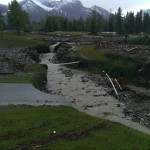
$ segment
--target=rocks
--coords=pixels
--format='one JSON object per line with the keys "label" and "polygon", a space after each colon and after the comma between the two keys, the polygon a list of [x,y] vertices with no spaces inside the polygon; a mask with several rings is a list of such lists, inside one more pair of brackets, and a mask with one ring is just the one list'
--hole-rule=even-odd
{"label": "rocks", "polygon": [[0,73],[3,74],[3,73],[8,74],[18,72],[19,70],[23,70],[25,66],[30,64],[34,62],[34,60],[32,59],[38,60],[38,55],[36,51],[35,50],[31,50],[28,48],[16,48],[14,49],[0,50]]}
{"label": "rocks", "polygon": [[73,75],[72,71],[68,69],[60,68],[62,69],[58,69],[66,76],[64,77],[72,77]]}
{"label": "rocks", "polygon": [[15,68],[14,70],[12,64],[6,63],[8,62],[0,61],[0,74],[11,74],[15,73]]}
{"label": "rocks", "polygon": [[85,77],[81,77],[81,82],[84,83],[88,82],[89,80]]}
{"label": "rocks", "polygon": [[117,104],[117,107],[121,107],[121,105],[119,104]]}
{"label": "rocks", "polygon": [[149,114],[148,112],[147,117],[150,117],[150,113]]}

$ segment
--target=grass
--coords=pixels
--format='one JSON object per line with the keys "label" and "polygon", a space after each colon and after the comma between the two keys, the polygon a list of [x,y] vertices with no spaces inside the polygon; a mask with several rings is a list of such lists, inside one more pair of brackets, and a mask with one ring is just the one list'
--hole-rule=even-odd
{"label": "grass", "polygon": [[8,33],[4,33],[3,38],[0,38],[0,46],[1,48],[5,48],[20,47],[27,47],[36,45],[44,44],[47,42],[40,40],[34,40],[34,36],[37,36],[33,34],[28,34],[22,33],[21,36],[16,35],[15,33],[9,32]]}
{"label": "grass", "polygon": [[135,35],[137,36],[132,35],[128,38],[128,42],[132,44],[145,45],[150,45],[150,37],[147,33],[147,36],[146,34],[144,35]]}
{"label": "grass", "polygon": [[34,87],[40,90],[43,90],[47,79],[47,74],[46,67],[48,66],[37,64],[32,64],[27,66],[26,66],[25,70],[28,74],[29,72],[29,76],[12,76],[14,75],[6,76],[0,76],[0,83],[29,83],[33,84]]}
{"label": "grass", "polygon": [[88,70],[94,73],[100,73],[104,70],[111,75],[115,77],[121,77],[119,76],[125,77],[130,80],[134,77],[135,73],[135,69],[133,64],[129,62],[124,60],[118,55],[112,52],[111,50],[107,49],[98,49],[93,45],[86,45],[79,47],[78,51],[78,55],[79,59],[81,62],[81,66],[88,68]]}
{"label": "grass", "polygon": [[124,36],[111,36],[109,37],[110,36],[106,37],[103,39],[102,40],[110,42],[123,41],[124,40]]}
{"label": "grass", "polygon": [[88,59],[92,60],[96,60],[105,59],[104,56],[109,50],[110,49],[103,49],[99,50],[95,48],[94,49],[94,45],[83,45],[85,46],[81,46],[78,51],[80,52],[78,53],[82,53],[80,54]]}
{"label": "grass", "polygon": [[0,76],[0,83],[30,83],[30,77],[16,76]]}
{"label": "grass", "polygon": [[86,32],[79,32],[73,31],[75,32],[71,32],[67,31],[69,32],[59,31],[55,31],[57,32],[49,32],[50,36],[51,34],[54,35],[84,35],[88,33]]}
{"label": "grass", "polygon": [[31,82],[34,86],[35,87],[40,90],[43,90],[44,88],[44,86],[47,80],[47,71],[43,65],[37,64],[32,64],[28,66],[25,68],[25,70],[26,72],[31,73],[31,80],[30,80]]}
{"label": "grass", "polygon": [[[39,53],[42,52],[47,52],[48,50],[47,42],[42,40],[34,40],[35,36],[36,37],[38,36],[35,34],[26,33],[22,32],[20,37],[15,32],[9,31],[11,32],[4,32],[2,38],[0,38],[0,48],[11,48],[13,49],[15,47],[32,47],[38,51]],[[38,89],[43,90],[45,82],[46,82],[46,70],[45,66],[44,66],[37,64],[32,64],[28,66],[26,66],[25,71],[28,73],[30,73],[30,76],[25,77],[21,76],[1,76],[0,79],[0,83],[31,83]]]}
{"label": "grass", "polygon": [[76,110],[72,108],[66,107],[55,107],[45,106],[41,107],[21,106],[8,106],[6,107],[0,107],[0,149],[6,150],[7,149],[37,149],[50,150],[48,149],[57,150],[73,150],[80,149],[85,150],[89,149],[96,150],[118,150],[123,150],[135,149],[139,150],[144,149],[146,150],[150,148],[150,136],[129,128],[117,123],[115,123],[87,115]]}

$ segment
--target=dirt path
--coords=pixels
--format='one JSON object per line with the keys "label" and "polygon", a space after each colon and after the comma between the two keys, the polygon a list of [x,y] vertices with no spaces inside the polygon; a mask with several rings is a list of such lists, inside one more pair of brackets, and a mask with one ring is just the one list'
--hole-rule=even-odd
{"label": "dirt path", "polygon": [[48,80],[47,87],[49,91],[54,94],[63,95],[68,102],[71,102],[72,107],[73,107],[79,110],[88,114],[102,118],[108,119],[113,121],[122,123],[123,124],[143,132],[150,134],[150,130],[144,127],[139,124],[132,121],[130,117],[126,117],[123,112],[124,107],[126,106],[124,104],[119,102],[119,101],[108,94],[109,89],[105,87],[105,88],[99,85],[98,87],[95,83],[95,82],[89,79],[89,74],[90,73],[79,70],[72,70],[68,69],[63,66],[59,65],[55,65],[52,63],[54,54],[53,53],[50,53],[42,55],[41,59],[41,63],[43,64],[47,64],[48,66]]}

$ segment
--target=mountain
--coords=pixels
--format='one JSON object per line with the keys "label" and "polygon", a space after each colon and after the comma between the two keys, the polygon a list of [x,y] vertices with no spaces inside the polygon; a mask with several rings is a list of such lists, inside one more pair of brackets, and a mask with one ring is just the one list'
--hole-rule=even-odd
{"label": "mountain", "polygon": [[[92,10],[95,10],[102,15],[103,15],[104,18],[108,18],[110,14],[108,11],[96,5],[90,8],[87,8],[82,5],[81,1],[77,0],[24,0],[19,3],[23,10],[24,10],[28,13],[31,20],[34,21],[39,21],[44,18],[45,18],[46,15],[54,15],[65,16],[72,19],[74,18],[77,19],[81,17],[81,15],[84,19],[88,17]],[[1,7],[0,10],[1,12]]]}
{"label": "mountain", "polygon": [[144,12],[149,14],[150,16],[150,9],[146,9],[148,10],[144,10]]}
{"label": "mountain", "polygon": [[31,0],[25,0],[21,2],[20,3],[20,4],[23,10],[24,10],[29,14],[30,20],[35,21],[39,21],[46,16],[47,12],[47,11],[40,6],[35,3]]}
{"label": "mountain", "polygon": [[81,17],[82,16],[83,18],[87,18],[91,11],[95,9],[97,11],[105,17],[103,18],[108,18],[110,14],[108,11],[102,8],[97,6],[93,6],[92,8],[87,8],[82,5],[81,1],[77,0],[22,0],[24,1],[20,2],[21,7],[26,11],[27,11],[32,21],[33,20],[39,21],[42,19],[48,14],[49,15],[54,15],[65,16],[72,19],[73,18],[77,19]]}
{"label": "mountain", "polygon": [[103,9],[103,8],[96,5],[94,5],[91,9],[97,11],[99,14],[103,15],[104,18],[108,19],[110,14],[107,10]]}
{"label": "mountain", "polygon": [[2,13],[6,13],[8,9],[9,8],[5,5],[0,4],[0,12]]}

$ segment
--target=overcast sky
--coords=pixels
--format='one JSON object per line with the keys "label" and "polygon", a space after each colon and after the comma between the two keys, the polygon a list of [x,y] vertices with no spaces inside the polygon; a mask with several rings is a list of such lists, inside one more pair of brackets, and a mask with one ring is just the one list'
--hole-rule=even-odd
{"label": "overcast sky", "polygon": [[[116,12],[119,7],[121,7],[124,13],[126,13],[128,11],[134,11],[136,12],[140,10],[141,9],[150,9],[150,0],[80,0],[83,4],[84,6],[89,7],[94,6],[92,5],[97,5],[109,11],[111,10],[112,12]],[[12,1],[11,0],[0,0],[0,3],[3,4],[9,4],[7,3]],[[22,0],[18,0],[18,2],[20,1]]]}

